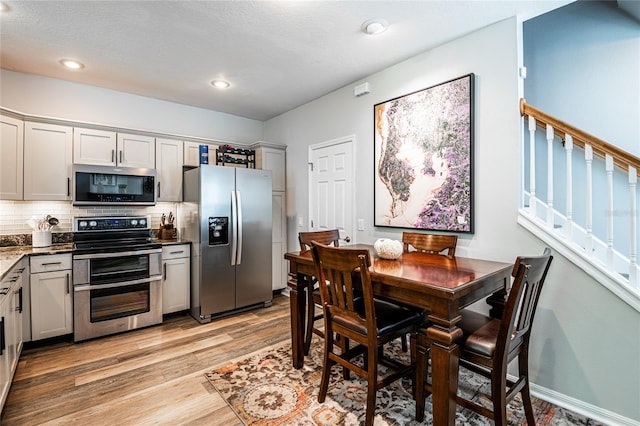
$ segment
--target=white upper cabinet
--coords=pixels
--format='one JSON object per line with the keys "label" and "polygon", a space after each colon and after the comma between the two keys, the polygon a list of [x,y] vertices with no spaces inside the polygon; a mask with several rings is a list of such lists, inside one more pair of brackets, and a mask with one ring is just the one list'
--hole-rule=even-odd
{"label": "white upper cabinet", "polygon": [[72,136],[73,132],[71,127],[56,125],[31,122],[25,122],[24,137],[24,164],[28,165],[24,169],[24,200],[66,201],[71,199]]}
{"label": "white upper cabinet", "polygon": [[160,138],[156,138],[155,142],[157,178],[157,201],[168,202],[177,202],[182,201],[182,178],[183,156],[183,141]]}
{"label": "white upper cabinet", "polygon": [[74,142],[73,140],[74,153],[73,160],[75,164],[88,164],[110,166],[116,166],[117,151],[116,132],[79,128],[74,128]]}
{"label": "white upper cabinet", "polygon": [[[200,143],[195,142],[184,141],[184,166],[197,167],[200,165]],[[215,151],[218,145],[208,144],[203,144],[208,146],[208,152],[209,160],[208,164],[215,165]]]}
{"label": "white upper cabinet", "polygon": [[0,199],[5,200],[23,200],[23,162],[24,150],[23,146],[24,125],[23,121],[8,116],[0,115]]}
{"label": "white upper cabinet", "polygon": [[117,161],[119,166],[142,168],[155,168],[155,138],[150,136],[117,133],[118,158]]}
{"label": "white upper cabinet", "polygon": [[74,128],[74,163],[110,166],[117,166],[143,168],[155,168],[155,137],[118,133],[109,131],[79,128]]}
{"label": "white upper cabinet", "polygon": [[272,171],[273,186],[272,191],[286,191],[286,185],[285,173],[286,165],[286,146],[281,146],[273,144],[269,144],[269,146],[259,145],[255,148],[256,154],[256,168],[258,168]]}

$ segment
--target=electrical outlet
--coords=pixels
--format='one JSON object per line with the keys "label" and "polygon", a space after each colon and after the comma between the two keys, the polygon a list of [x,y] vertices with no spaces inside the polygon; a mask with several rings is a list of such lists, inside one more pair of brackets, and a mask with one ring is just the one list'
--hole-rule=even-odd
{"label": "electrical outlet", "polygon": [[364,219],[358,219],[357,223],[358,231],[363,231],[365,230],[365,226]]}
{"label": "electrical outlet", "polygon": [[298,216],[298,227],[301,228],[303,227],[303,218],[302,216]]}

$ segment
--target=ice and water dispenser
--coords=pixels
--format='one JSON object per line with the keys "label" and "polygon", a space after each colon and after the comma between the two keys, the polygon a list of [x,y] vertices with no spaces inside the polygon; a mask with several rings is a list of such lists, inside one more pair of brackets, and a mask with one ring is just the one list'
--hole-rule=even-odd
{"label": "ice and water dispenser", "polygon": [[227,217],[209,217],[208,221],[209,223],[209,245],[221,245],[228,244],[229,240],[228,236],[229,234],[228,230],[229,218]]}

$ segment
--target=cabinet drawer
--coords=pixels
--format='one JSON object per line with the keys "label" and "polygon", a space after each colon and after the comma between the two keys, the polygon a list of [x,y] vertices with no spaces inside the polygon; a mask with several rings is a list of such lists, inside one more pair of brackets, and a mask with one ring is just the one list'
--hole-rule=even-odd
{"label": "cabinet drawer", "polygon": [[30,273],[36,273],[72,269],[72,258],[71,254],[59,254],[53,255],[30,256]]}
{"label": "cabinet drawer", "polygon": [[181,245],[171,245],[163,246],[162,252],[162,256],[163,260],[178,258],[190,257],[190,244],[183,244]]}

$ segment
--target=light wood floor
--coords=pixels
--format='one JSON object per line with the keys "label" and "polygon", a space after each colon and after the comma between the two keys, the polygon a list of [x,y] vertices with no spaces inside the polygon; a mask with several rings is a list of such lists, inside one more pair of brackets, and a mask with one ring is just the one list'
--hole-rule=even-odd
{"label": "light wood floor", "polygon": [[204,372],[250,353],[289,339],[289,298],[279,295],[274,297],[273,306],[254,310],[202,324],[185,314],[165,320],[162,325],[79,343],[64,342],[44,347],[27,349],[23,351],[1,419],[2,425],[164,425],[242,425],[204,377]]}

